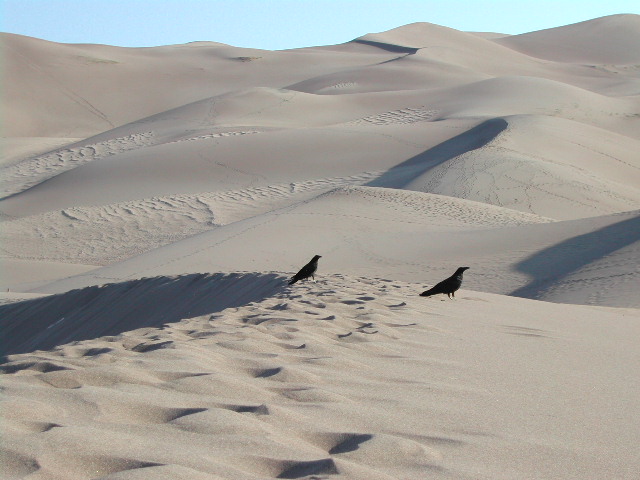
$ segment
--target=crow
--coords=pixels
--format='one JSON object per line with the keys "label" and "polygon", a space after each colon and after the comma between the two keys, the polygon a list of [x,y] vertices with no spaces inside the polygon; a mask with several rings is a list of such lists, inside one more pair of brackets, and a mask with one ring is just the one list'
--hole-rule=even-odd
{"label": "crow", "polygon": [[449,298],[455,297],[455,293],[460,287],[462,283],[463,275],[465,270],[469,269],[469,267],[459,267],[454,274],[450,277],[440,282],[430,289],[420,294],[420,296],[424,296],[427,297],[432,295],[441,294],[447,294]]}
{"label": "crow", "polygon": [[318,267],[317,263],[321,256],[319,255],[315,255],[308,264],[301,268],[299,272],[294,275],[290,280],[288,284],[291,285],[297,282],[297,281],[306,279],[311,277],[315,280],[314,275]]}

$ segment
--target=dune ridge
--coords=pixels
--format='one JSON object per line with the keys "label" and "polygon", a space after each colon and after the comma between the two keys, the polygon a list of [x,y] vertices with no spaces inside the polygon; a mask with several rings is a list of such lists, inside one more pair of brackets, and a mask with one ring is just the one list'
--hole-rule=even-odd
{"label": "dune ridge", "polygon": [[[628,328],[638,328],[638,310],[630,311],[545,303],[462,290],[457,301],[425,301],[416,295],[423,286],[384,279],[326,275],[318,282],[286,287],[280,275],[202,275],[172,279],[148,279],[26,302],[44,310],[69,302],[88,313],[67,318],[79,326],[95,313],[118,329],[110,335],[56,346],[47,343],[49,350],[9,355],[2,367],[4,374],[6,429],[12,439],[2,446],[10,476],[32,474],[72,478],[239,478],[415,478],[426,474],[440,478],[465,478],[480,470],[492,476],[509,464],[508,476],[528,475],[532,455],[544,459],[535,466],[539,475],[575,478],[585,475],[632,479],[637,466],[631,454],[637,427],[614,413],[620,409],[637,419],[636,389],[619,375],[638,360]],[[160,325],[169,315],[128,325],[137,329],[123,331],[118,317],[127,318],[126,300],[107,313],[100,307],[117,292],[129,288],[128,296],[185,291],[184,282],[196,282],[200,295],[214,301],[206,284],[228,285],[228,297],[243,303],[225,310],[209,307],[210,313]],[[576,378],[575,364],[600,360],[600,367],[585,383]],[[184,294],[174,297],[188,309],[203,301]],[[595,435],[577,436],[575,423],[585,424]],[[593,390],[617,393],[595,402]],[[266,298],[257,298],[258,285],[265,287]],[[606,331],[607,342],[593,342]],[[570,418],[563,415],[568,407],[574,412]],[[139,313],[152,313],[148,306]]]}

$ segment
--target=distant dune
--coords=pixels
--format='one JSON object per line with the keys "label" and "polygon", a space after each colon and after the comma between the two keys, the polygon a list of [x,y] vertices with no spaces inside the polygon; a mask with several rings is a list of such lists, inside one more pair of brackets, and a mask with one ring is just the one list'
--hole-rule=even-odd
{"label": "distant dune", "polygon": [[[0,452],[6,478],[139,480],[307,478],[382,479],[637,479],[640,386],[631,373],[640,369],[640,154],[640,16],[626,13],[519,35],[463,32],[423,21],[361,36],[343,44],[271,52],[204,41],[144,49],[61,43],[2,33],[4,129],[0,161],[0,302],[3,441]],[[418,294],[453,273],[458,266],[469,266],[455,299]],[[316,280],[287,286],[287,279],[315,255],[321,255]]]}
{"label": "distant dune", "polygon": [[640,42],[640,15],[613,15],[566,26],[495,39],[497,43],[534,57],[560,62],[590,64],[597,65],[601,64],[612,65],[628,65],[640,63],[640,52],[637,47]]}

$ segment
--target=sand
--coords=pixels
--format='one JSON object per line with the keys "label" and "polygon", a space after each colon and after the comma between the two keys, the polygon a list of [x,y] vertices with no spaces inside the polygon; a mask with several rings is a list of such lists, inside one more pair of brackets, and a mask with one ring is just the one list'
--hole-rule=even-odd
{"label": "sand", "polygon": [[[423,22],[360,36],[344,44],[280,51],[248,49],[210,42],[137,49],[95,45],[67,45],[2,33],[5,64],[4,126],[0,164],[2,375],[2,459],[5,478],[54,479],[261,479],[274,478],[423,479],[635,479],[640,468],[640,393],[638,340],[640,332],[640,95],[639,16],[617,15],[521,35],[467,33]],[[456,298],[418,296],[420,292],[453,273],[458,266],[470,266]],[[322,255],[315,280],[288,286],[286,280],[315,254]]]}

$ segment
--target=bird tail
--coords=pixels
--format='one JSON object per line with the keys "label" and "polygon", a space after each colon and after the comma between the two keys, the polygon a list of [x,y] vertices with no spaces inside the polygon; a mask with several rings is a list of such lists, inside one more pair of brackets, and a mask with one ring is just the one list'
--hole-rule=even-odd
{"label": "bird tail", "polygon": [[432,290],[434,289],[430,289],[426,291],[425,291],[420,294],[420,296],[426,297],[434,295],[436,293]]}
{"label": "bird tail", "polygon": [[288,283],[288,285],[291,285],[297,282],[298,280],[298,279],[294,277],[296,276],[292,277]]}

